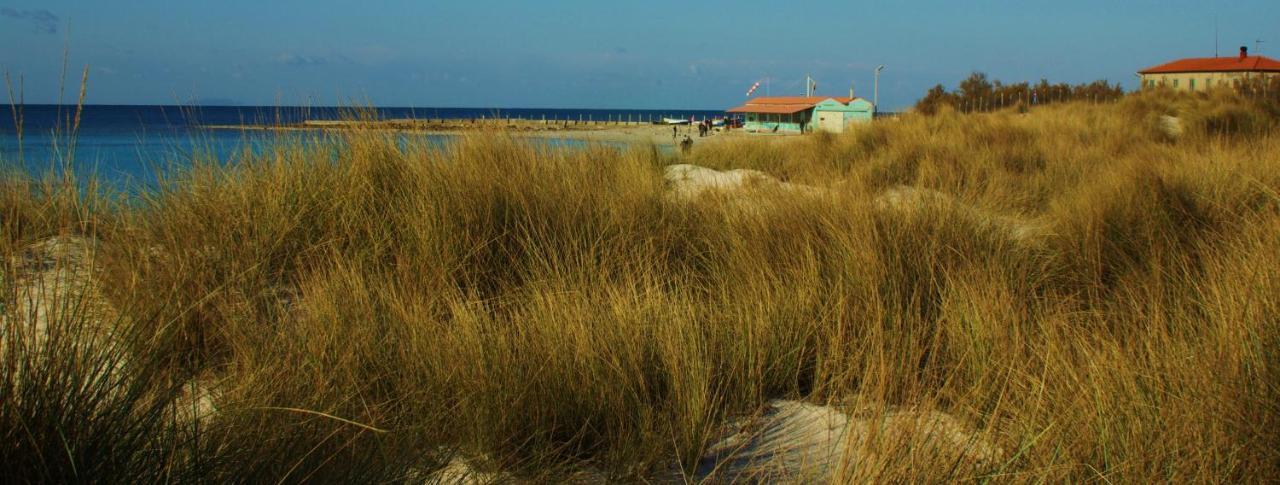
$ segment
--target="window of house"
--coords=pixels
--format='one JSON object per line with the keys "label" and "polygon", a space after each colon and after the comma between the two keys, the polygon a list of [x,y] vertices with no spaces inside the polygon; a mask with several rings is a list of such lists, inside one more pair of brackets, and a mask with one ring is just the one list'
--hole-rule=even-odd
{"label": "window of house", "polygon": [[1172,85],[1175,89],[1176,88],[1179,86],[1179,79],[1175,79],[1172,81]]}
{"label": "window of house", "polygon": [[1190,79],[1189,82],[1189,88],[1194,91],[1196,88],[1196,84],[1195,79]]}

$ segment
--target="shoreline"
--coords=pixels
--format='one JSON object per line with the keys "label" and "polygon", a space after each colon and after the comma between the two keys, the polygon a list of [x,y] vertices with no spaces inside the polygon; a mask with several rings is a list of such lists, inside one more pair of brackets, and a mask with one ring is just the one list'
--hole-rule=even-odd
{"label": "shoreline", "polygon": [[696,143],[707,142],[720,142],[744,137],[747,133],[741,130],[715,131],[704,137],[698,137],[696,126],[655,124],[644,122],[551,122],[520,120],[452,120],[432,121],[410,120],[388,120],[384,121],[311,121],[293,125],[199,125],[200,129],[221,130],[289,132],[314,131],[379,131],[423,135],[458,136],[473,133],[500,133],[527,138],[572,140],[588,142],[635,143],[651,143],[658,146],[673,147],[687,135]]}

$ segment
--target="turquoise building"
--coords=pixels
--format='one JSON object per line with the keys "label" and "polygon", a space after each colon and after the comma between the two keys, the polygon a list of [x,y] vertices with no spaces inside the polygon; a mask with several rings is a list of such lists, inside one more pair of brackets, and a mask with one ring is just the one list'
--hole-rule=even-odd
{"label": "turquoise building", "polygon": [[862,98],[810,96],[787,96],[785,97],[761,97],[753,98],[744,105],[727,110],[730,113],[741,114],[744,118],[744,131],[756,133],[773,133],[796,134],[820,129],[826,131],[841,132],[852,123],[869,121],[873,118],[874,106]]}
{"label": "turquoise building", "polygon": [[855,98],[847,102],[841,102],[834,99],[827,99],[815,105],[812,116],[814,129],[836,133],[841,133],[851,125],[857,123],[863,123],[872,121],[874,117],[874,105],[864,99]]}

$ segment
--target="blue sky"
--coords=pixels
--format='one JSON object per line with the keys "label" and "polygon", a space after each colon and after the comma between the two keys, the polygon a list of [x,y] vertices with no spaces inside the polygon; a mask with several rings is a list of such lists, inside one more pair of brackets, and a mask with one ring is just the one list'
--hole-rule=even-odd
{"label": "blue sky", "polygon": [[1238,46],[1262,39],[1261,54],[1280,57],[1280,1],[1273,0],[837,1],[567,1],[296,0],[194,2],[180,1],[0,0],[0,70],[24,77],[28,103],[56,101],[63,49],[69,41],[72,70],[91,66],[89,102],[104,104],[165,104],[180,101],[329,105],[358,99],[386,106],[673,108],[721,109],[739,103],[752,82],[769,76],[771,94],[799,94],[805,73],[813,74],[823,94],[845,94],[853,81],[859,95],[871,97],[873,66],[886,64],[880,91],[882,105],[892,110],[910,104],[939,81],[950,86],[975,69],[1002,80],[1088,81],[1101,78],[1136,86],[1135,70],[1175,58],[1213,55],[1214,17],[1218,18],[1223,55],[1234,55]]}

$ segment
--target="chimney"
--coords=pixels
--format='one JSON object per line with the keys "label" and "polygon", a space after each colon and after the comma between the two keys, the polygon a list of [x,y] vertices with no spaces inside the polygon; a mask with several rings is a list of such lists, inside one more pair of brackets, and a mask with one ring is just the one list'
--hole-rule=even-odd
{"label": "chimney", "polygon": [[1247,46],[1241,46],[1240,49],[1240,55],[1239,60],[1243,62],[1248,56],[1248,50]]}

